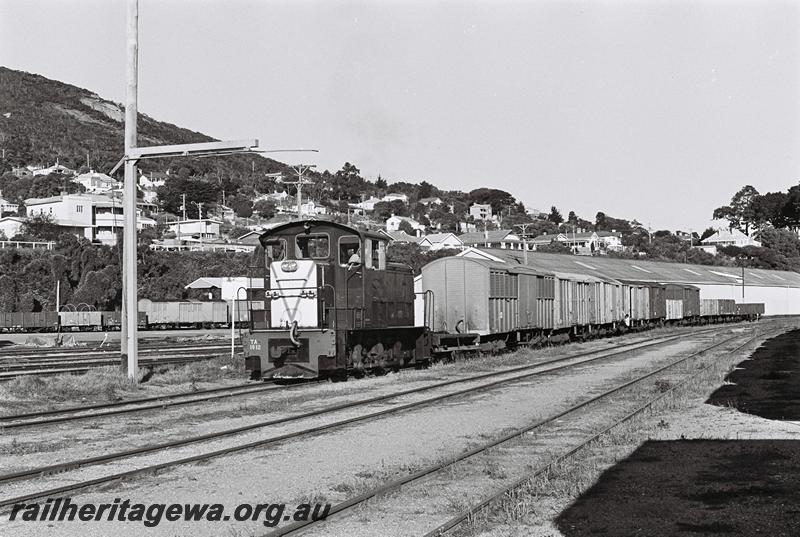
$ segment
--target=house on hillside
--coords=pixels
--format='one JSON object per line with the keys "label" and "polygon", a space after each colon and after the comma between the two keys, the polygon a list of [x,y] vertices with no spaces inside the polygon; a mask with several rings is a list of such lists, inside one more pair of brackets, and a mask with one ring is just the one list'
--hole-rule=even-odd
{"label": "house on hillside", "polygon": [[408,202],[408,197],[406,194],[398,193],[389,193],[381,198],[381,201],[388,202],[397,201],[401,201],[405,204],[409,203]]}
{"label": "house on hillside", "polygon": [[88,172],[77,176],[72,179],[72,182],[80,184],[90,193],[110,193],[119,183],[109,176],[108,175],[91,170]]}
{"label": "house on hillside", "polygon": [[164,185],[169,176],[169,172],[150,172],[148,173],[141,173],[137,183],[144,189],[154,190]]}
{"label": "house on hillside", "polygon": [[21,233],[25,223],[25,219],[13,216],[0,218],[0,232],[6,239],[10,239]]}
{"label": "house on hillside", "polygon": [[424,237],[419,236],[414,236],[409,234],[404,231],[390,231],[380,230],[380,233],[385,235],[389,237],[393,242],[400,243],[409,243],[420,244]]}
{"label": "house on hillside", "polygon": [[537,236],[529,241],[533,246],[534,250],[544,245],[548,245],[555,241],[560,243],[569,248],[574,254],[581,255],[592,255],[606,252],[607,251],[621,251],[623,247],[620,233],[614,232],[601,231],[601,232],[578,230],[580,231],[554,234],[545,234]]}
{"label": "house on hillside", "polygon": [[722,228],[709,237],[701,241],[703,245],[716,246],[716,247],[731,246],[743,247],[746,246],[755,246],[760,247],[761,243],[737,229],[732,229]]}
{"label": "house on hillside", "polygon": [[[123,207],[121,200],[111,196],[96,194],[64,194],[47,198],[33,198],[25,200],[28,218],[41,214],[51,217],[56,225],[63,228],[67,232],[94,242],[100,242],[107,245],[116,245],[119,233],[124,229]],[[144,216],[141,211],[137,210],[137,229],[155,226],[156,222]]]}
{"label": "house on hillside", "polygon": [[61,165],[57,161],[55,165],[49,167],[37,169],[32,171],[32,175],[37,176],[45,176],[54,173],[65,175],[75,175],[76,171],[65,166]]}
{"label": "house on hillside", "polygon": [[174,223],[169,226],[169,230],[173,232],[178,236],[185,239],[192,238],[196,238],[199,240],[212,240],[220,238],[220,221],[212,219],[188,219]]}
{"label": "house on hillside", "polygon": [[0,217],[5,213],[17,213],[19,208],[18,204],[12,202],[2,197],[2,191],[0,191]]}
{"label": "house on hillside", "polygon": [[438,197],[425,197],[427,198],[422,198],[418,200],[418,203],[425,206],[436,205],[442,205],[443,201]]}
{"label": "house on hillside", "polygon": [[469,214],[476,220],[492,220],[493,216],[492,212],[492,208],[490,204],[483,204],[473,203],[469,208]]}
{"label": "house on hillside", "polygon": [[[489,231],[464,233],[458,237],[465,247],[510,249],[523,250],[523,242],[520,237],[510,230],[493,230]],[[528,248],[532,249],[529,243]]]}
{"label": "house on hillside", "polygon": [[383,200],[375,197],[371,197],[367,199],[358,203],[353,204],[349,204],[351,208],[360,209],[366,212],[371,212],[374,210],[375,204]]}
{"label": "house on hillside", "polygon": [[412,218],[392,215],[391,217],[386,220],[385,225],[388,232],[398,231],[402,222],[406,222],[408,224],[414,229],[418,236],[422,234],[425,230],[425,226]]}
{"label": "house on hillside", "polygon": [[436,233],[434,234],[430,234],[420,237],[419,246],[432,251],[443,249],[464,249],[464,243],[454,233]]}

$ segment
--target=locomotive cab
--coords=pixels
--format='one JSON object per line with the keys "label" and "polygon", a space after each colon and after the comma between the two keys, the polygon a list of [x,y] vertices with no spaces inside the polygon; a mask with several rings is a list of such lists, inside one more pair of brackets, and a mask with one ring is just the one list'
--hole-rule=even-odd
{"label": "locomotive cab", "polygon": [[263,311],[251,311],[252,326],[245,342],[246,367],[252,378],[311,378],[344,377],[352,370],[396,368],[427,359],[423,340],[425,328],[414,326],[413,308],[414,296],[412,271],[407,267],[386,262],[387,237],[331,222],[307,220],[284,224],[266,232],[259,238],[263,252],[254,268],[264,279]]}

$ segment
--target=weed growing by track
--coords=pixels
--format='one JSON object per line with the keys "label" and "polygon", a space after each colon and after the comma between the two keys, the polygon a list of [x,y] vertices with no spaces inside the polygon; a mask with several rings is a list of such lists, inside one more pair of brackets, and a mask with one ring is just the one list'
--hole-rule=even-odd
{"label": "weed growing by track", "polygon": [[0,403],[4,410],[3,414],[50,409],[63,403],[78,404],[110,402],[118,400],[193,391],[206,388],[208,383],[222,383],[233,379],[239,384],[244,377],[243,358],[224,355],[216,358],[178,365],[166,365],[153,369],[140,367],[136,383],[129,380],[125,371],[115,366],[93,368],[81,375],[65,374],[46,376],[22,376],[0,384]]}

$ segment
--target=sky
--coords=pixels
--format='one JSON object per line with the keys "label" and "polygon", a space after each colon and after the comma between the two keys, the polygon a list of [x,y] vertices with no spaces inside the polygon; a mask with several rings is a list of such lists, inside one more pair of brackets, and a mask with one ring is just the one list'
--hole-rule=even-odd
{"label": "sky", "polygon": [[[350,161],[368,178],[417,182],[426,180],[443,189],[499,188],[510,192],[528,207],[547,211],[553,205],[591,221],[599,210],[619,218],[636,219],[654,229],[702,230],[709,226],[713,208],[726,204],[739,188],[750,183],[761,192],[785,190],[800,180],[800,39],[800,4],[789,1],[537,1],[139,0],[139,112],[222,139],[258,138],[263,149],[314,148],[320,153],[288,153],[277,158],[289,164],[309,163],[334,172]],[[119,103],[125,100],[125,2],[121,0],[0,0],[0,65],[71,83]]]}

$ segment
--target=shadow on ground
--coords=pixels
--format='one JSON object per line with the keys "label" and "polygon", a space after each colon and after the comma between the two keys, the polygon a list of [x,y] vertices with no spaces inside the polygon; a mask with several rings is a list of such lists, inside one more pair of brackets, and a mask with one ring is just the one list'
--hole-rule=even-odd
{"label": "shadow on ground", "polygon": [[733,384],[723,385],[710,396],[707,403],[719,406],[728,406],[744,412],[769,419],[784,420],[800,420],[800,330],[794,330],[768,340],[753,353],[750,358],[737,365],[738,369],[730,373],[725,380]]}
{"label": "shadow on ground", "polygon": [[565,537],[611,536],[616,537],[745,536],[800,537],[800,442],[787,440],[681,440],[677,441],[648,441],[626,459],[604,473],[596,484],[557,518],[556,525]]}

